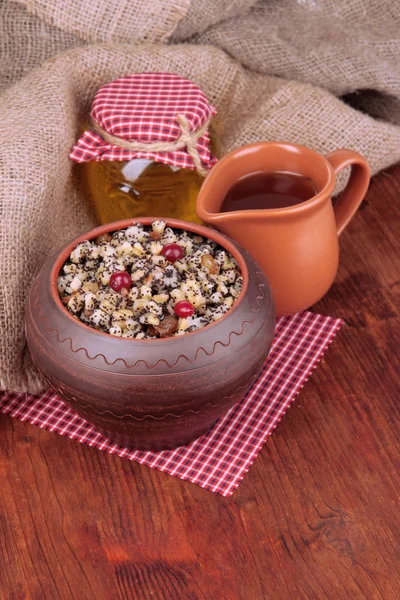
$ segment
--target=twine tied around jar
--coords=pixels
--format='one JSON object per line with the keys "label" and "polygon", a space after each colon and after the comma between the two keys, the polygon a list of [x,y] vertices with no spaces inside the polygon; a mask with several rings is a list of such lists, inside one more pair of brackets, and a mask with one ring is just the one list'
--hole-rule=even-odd
{"label": "twine tied around jar", "polygon": [[105,130],[92,118],[92,127],[95,133],[99,134],[108,143],[124,149],[132,151],[155,152],[173,152],[185,148],[192,158],[197,171],[201,175],[205,177],[208,172],[204,167],[197,149],[197,142],[207,131],[211,121],[212,115],[208,118],[200,128],[192,132],[187,117],[180,113],[175,116],[181,130],[181,134],[174,142],[149,142],[151,143],[129,141],[113,135]]}

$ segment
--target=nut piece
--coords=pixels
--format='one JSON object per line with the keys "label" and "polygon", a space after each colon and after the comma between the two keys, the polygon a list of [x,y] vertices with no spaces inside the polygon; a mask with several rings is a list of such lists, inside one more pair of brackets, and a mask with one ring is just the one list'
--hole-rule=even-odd
{"label": "nut piece", "polygon": [[218,274],[220,270],[220,266],[218,264],[210,254],[203,254],[200,260],[201,266],[207,270],[209,274],[216,275]]}
{"label": "nut piece", "polygon": [[154,231],[152,231],[151,233],[150,231],[149,238],[153,241],[160,241],[158,240],[162,239],[162,234],[158,232]]}
{"label": "nut piece", "polygon": [[82,289],[84,292],[88,292],[97,293],[99,289],[99,286],[97,282],[93,281],[91,281],[83,283],[82,288]]}
{"label": "nut piece", "polygon": [[151,283],[153,279],[153,276],[150,272],[145,278],[143,281],[144,286],[150,286]]}
{"label": "nut piece", "polygon": [[157,294],[152,297],[152,300],[159,304],[161,304],[166,303],[169,299],[169,294],[165,293],[161,293],[163,294]]}
{"label": "nut piece", "polygon": [[95,239],[95,243],[98,244],[107,243],[111,242],[112,238],[112,237],[109,233],[105,233],[101,235],[96,237]]}
{"label": "nut piece", "polygon": [[155,328],[160,322],[159,320],[154,314],[150,313],[145,313],[139,318],[140,323],[147,325],[153,325]]}

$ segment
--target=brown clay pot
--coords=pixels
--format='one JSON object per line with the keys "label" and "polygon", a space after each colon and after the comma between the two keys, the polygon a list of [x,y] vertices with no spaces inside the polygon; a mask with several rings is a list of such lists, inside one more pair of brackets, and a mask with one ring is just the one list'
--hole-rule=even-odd
{"label": "brown clay pot", "polygon": [[[275,324],[275,312],[269,284],[261,270],[248,253],[227,237],[208,228],[178,220],[167,219],[168,226],[188,230],[216,241],[237,259],[243,276],[243,291],[232,309],[218,321],[199,331],[180,336],[154,340],[140,340],[119,338],[94,330],[71,316],[62,304],[58,294],[56,280],[61,267],[77,243],[108,232],[126,228],[133,223],[133,218],[102,226],[73,240],[49,258],[36,279],[29,295],[26,317],[26,336],[33,360],[52,388],[80,415],[99,429],[105,436],[122,445],[145,450],[157,450],[186,444],[206,431],[242,397],[257,375],[268,354],[273,337]],[[141,218],[134,221],[149,225],[154,218]]]}

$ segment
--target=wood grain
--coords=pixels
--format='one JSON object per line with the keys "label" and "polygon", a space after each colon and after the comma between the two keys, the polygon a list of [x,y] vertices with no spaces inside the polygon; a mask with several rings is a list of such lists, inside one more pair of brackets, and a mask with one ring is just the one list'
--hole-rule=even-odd
{"label": "wood grain", "polygon": [[156,600],[346,600],[396,600],[400,597],[399,454],[399,364],[400,169],[400,165],[374,178],[365,204],[341,238],[341,266],[335,285],[315,310],[346,319],[344,328],[286,416],[264,448],[233,498],[225,499],[185,482],[0,415],[0,599],[13,600],[151,599]]}

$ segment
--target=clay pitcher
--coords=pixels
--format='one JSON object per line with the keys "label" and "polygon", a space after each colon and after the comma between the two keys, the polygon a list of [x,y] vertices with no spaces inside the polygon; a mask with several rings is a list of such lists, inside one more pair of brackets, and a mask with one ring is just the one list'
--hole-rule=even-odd
{"label": "clay pitcher", "polygon": [[[198,197],[196,210],[200,219],[239,242],[256,260],[264,271],[271,285],[277,311],[281,315],[291,314],[308,308],[324,296],[333,282],[337,272],[339,251],[338,238],[352,218],[363,199],[369,185],[370,171],[366,160],[358,153],[348,150],[338,150],[325,157],[305,147],[289,143],[271,142],[260,142],[239,148],[227,154],[215,165],[203,184]],[[221,205],[230,187],[242,177],[251,173],[276,171],[294,173],[312,179],[317,193],[312,198],[296,205],[280,208],[220,212]],[[353,166],[347,187],[333,206],[331,199],[337,173],[347,166]]]}

